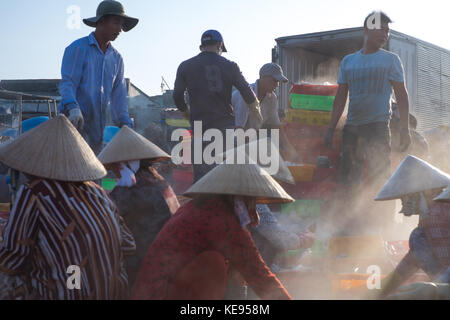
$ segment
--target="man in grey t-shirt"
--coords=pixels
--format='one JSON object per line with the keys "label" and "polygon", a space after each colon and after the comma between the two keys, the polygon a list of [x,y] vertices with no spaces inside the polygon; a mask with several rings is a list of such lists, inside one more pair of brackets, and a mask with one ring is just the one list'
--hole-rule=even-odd
{"label": "man in grey t-shirt", "polygon": [[[340,164],[342,183],[348,186],[351,192],[351,199],[356,200],[357,195],[363,195],[364,199],[373,199],[369,194],[380,188],[390,176],[391,172],[390,156],[391,152],[391,141],[389,124],[391,117],[391,96],[394,91],[398,104],[400,116],[400,151],[407,149],[411,141],[408,122],[409,110],[408,95],[405,84],[403,67],[400,59],[397,54],[381,49],[388,42],[390,18],[382,12],[373,12],[364,20],[364,44],[361,50],[344,58],[342,62],[338,80],[339,87],[336,96],[333,107],[331,122],[325,138],[325,144],[331,148],[335,129],[339,120],[343,113],[349,95],[349,103],[347,121],[343,131],[342,156]],[[360,191],[365,165],[368,170],[364,176],[368,178],[369,186],[368,193]],[[356,204],[361,204],[366,212],[368,201],[355,201],[351,209],[358,211]],[[381,219],[381,212],[375,219]]]}

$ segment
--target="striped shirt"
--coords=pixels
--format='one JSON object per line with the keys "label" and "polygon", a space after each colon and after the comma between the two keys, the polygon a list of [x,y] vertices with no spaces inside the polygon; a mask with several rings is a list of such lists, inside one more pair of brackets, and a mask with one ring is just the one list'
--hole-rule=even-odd
{"label": "striped shirt", "polygon": [[[123,263],[123,254],[133,254],[135,247],[133,237],[117,213],[115,206],[102,189],[92,182],[71,183],[46,180],[37,180],[20,188],[10,214],[10,219],[4,231],[4,241],[0,249],[0,267],[3,272],[10,274],[22,274],[27,278],[29,286],[40,299],[59,300],[92,299],[102,300],[127,298],[128,286],[127,276]],[[69,266],[78,266],[80,271],[80,289],[69,289],[67,284],[72,282],[73,271],[68,273]]]}

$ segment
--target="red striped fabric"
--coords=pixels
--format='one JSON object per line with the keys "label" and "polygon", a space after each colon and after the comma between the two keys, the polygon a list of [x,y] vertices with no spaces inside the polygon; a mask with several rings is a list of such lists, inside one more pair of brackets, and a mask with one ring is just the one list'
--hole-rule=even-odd
{"label": "red striped fabric", "polygon": [[[4,232],[4,241],[0,249],[0,265],[3,272],[24,274],[27,278],[30,286],[41,299],[62,299],[66,300],[85,299],[127,299],[127,277],[123,263],[123,255],[133,253],[135,249],[134,239],[118,214],[115,206],[103,190],[93,182],[71,183],[46,180],[37,180],[29,185],[21,186],[11,211],[10,218]],[[80,266],[81,288],[72,290],[67,288],[67,280],[72,275],[67,273],[68,266]]]}

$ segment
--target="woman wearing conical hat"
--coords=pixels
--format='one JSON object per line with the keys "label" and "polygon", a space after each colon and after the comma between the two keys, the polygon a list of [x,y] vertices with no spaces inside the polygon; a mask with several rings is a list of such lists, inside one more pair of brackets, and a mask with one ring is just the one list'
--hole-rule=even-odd
{"label": "woman wearing conical hat", "polygon": [[419,226],[411,233],[409,241],[410,250],[391,274],[382,282],[381,297],[385,297],[396,289],[420,268],[433,280],[440,278],[450,265],[450,204],[433,201],[450,182],[450,176],[437,168],[418,158],[408,155],[382,189],[375,200],[380,201],[401,199],[403,207],[401,211],[405,216],[419,215]]}
{"label": "woman wearing conical hat", "polygon": [[267,172],[255,164],[223,164],[218,166],[193,185],[184,195],[195,199],[183,205],[166,224],[150,247],[144,260],[133,289],[132,295],[134,299],[203,300],[224,299],[226,289],[227,275],[230,266],[237,269],[261,299],[291,299],[283,286],[263,261],[247,229],[248,225],[257,225],[259,218],[255,209],[256,203],[284,203],[294,201]]}
{"label": "woman wearing conical hat", "polygon": [[26,174],[30,180],[18,190],[3,237],[3,242],[0,248],[0,267],[2,272],[13,275],[18,274],[24,278],[28,290],[22,289],[27,298],[53,300],[112,299],[127,299],[128,287],[126,272],[123,267],[123,256],[134,252],[134,239],[116,212],[115,207],[104,191],[92,181],[106,176],[106,171],[85,141],[65,116],[60,115],[21,136],[7,145],[0,148],[0,161],[9,167]]}
{"label": "woman wearing conical hat", "polygon": [[[294,233],[278,223],[278,219],[267,204],[256,204],[256,210],[260,219],[258,226],[253,226],[249,227],[252,238],[265,263],[273,270],[278,268],[274,263],[277,255],[290,250],[307,249],[311,247],[315,239],[314,234],[310,231]],[[271,171],[273,178],[279,182],[295,184],[293,177],[276,147],[271,140],[266,138],[254,141],[231,150],[228,150],[225,154],[225,159],[228,157],[239,157],[237,153],[244,152],[255,161],[260,160],[256,151],[261,149],[262,145],[267,143],[267,150],[271,149],[271,159],[278,162],[278,170]],[[236,270],[232,269],[230,273],[226,298],[232,300],[236,299],[241,300],[255,294],[251,291],[246,290],[245,281]],[[264,165],[258,161],[259,166],[270,171],[270,165]],[[251,152],[252,148],[254,152]]]}
{"label": "woman wearing conical hat", "polygon": [[136,254],[132,256],[127,256],[127,270],[130,287],[133,285],[143,258],[149,246],[168,219],[177,211],[180,206],[173,190],[165,180],[152,165],[171,158],[170,156],[153,143],[131,129],[125,125],[115,136],[99,155],[99,160],[109,169],[113,170],[116,176],[120,178],[110,196],[116,204],[121,215],[132,232],[136,242]]}

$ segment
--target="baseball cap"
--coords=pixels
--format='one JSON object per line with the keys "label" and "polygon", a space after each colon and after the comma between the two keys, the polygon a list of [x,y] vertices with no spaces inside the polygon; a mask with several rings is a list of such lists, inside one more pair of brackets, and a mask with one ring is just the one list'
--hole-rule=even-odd
{"label": "baseball cap", "polygon": [[225,47],[222,35],[217,31],[215,30],[209,30],[205,32],[204,32],[201,39],[201,45],[208,45],[215,44],[219,42],[222,42],[222,50],[223,52],[227,52],[226,48]]}
{"label": "baseball cap", "polygon": [[266,63],[260,70],[260,77],[266,76],[270,76],[277,80],[285,83],[289,81],[284,75],[281,66],[275,63]]}

